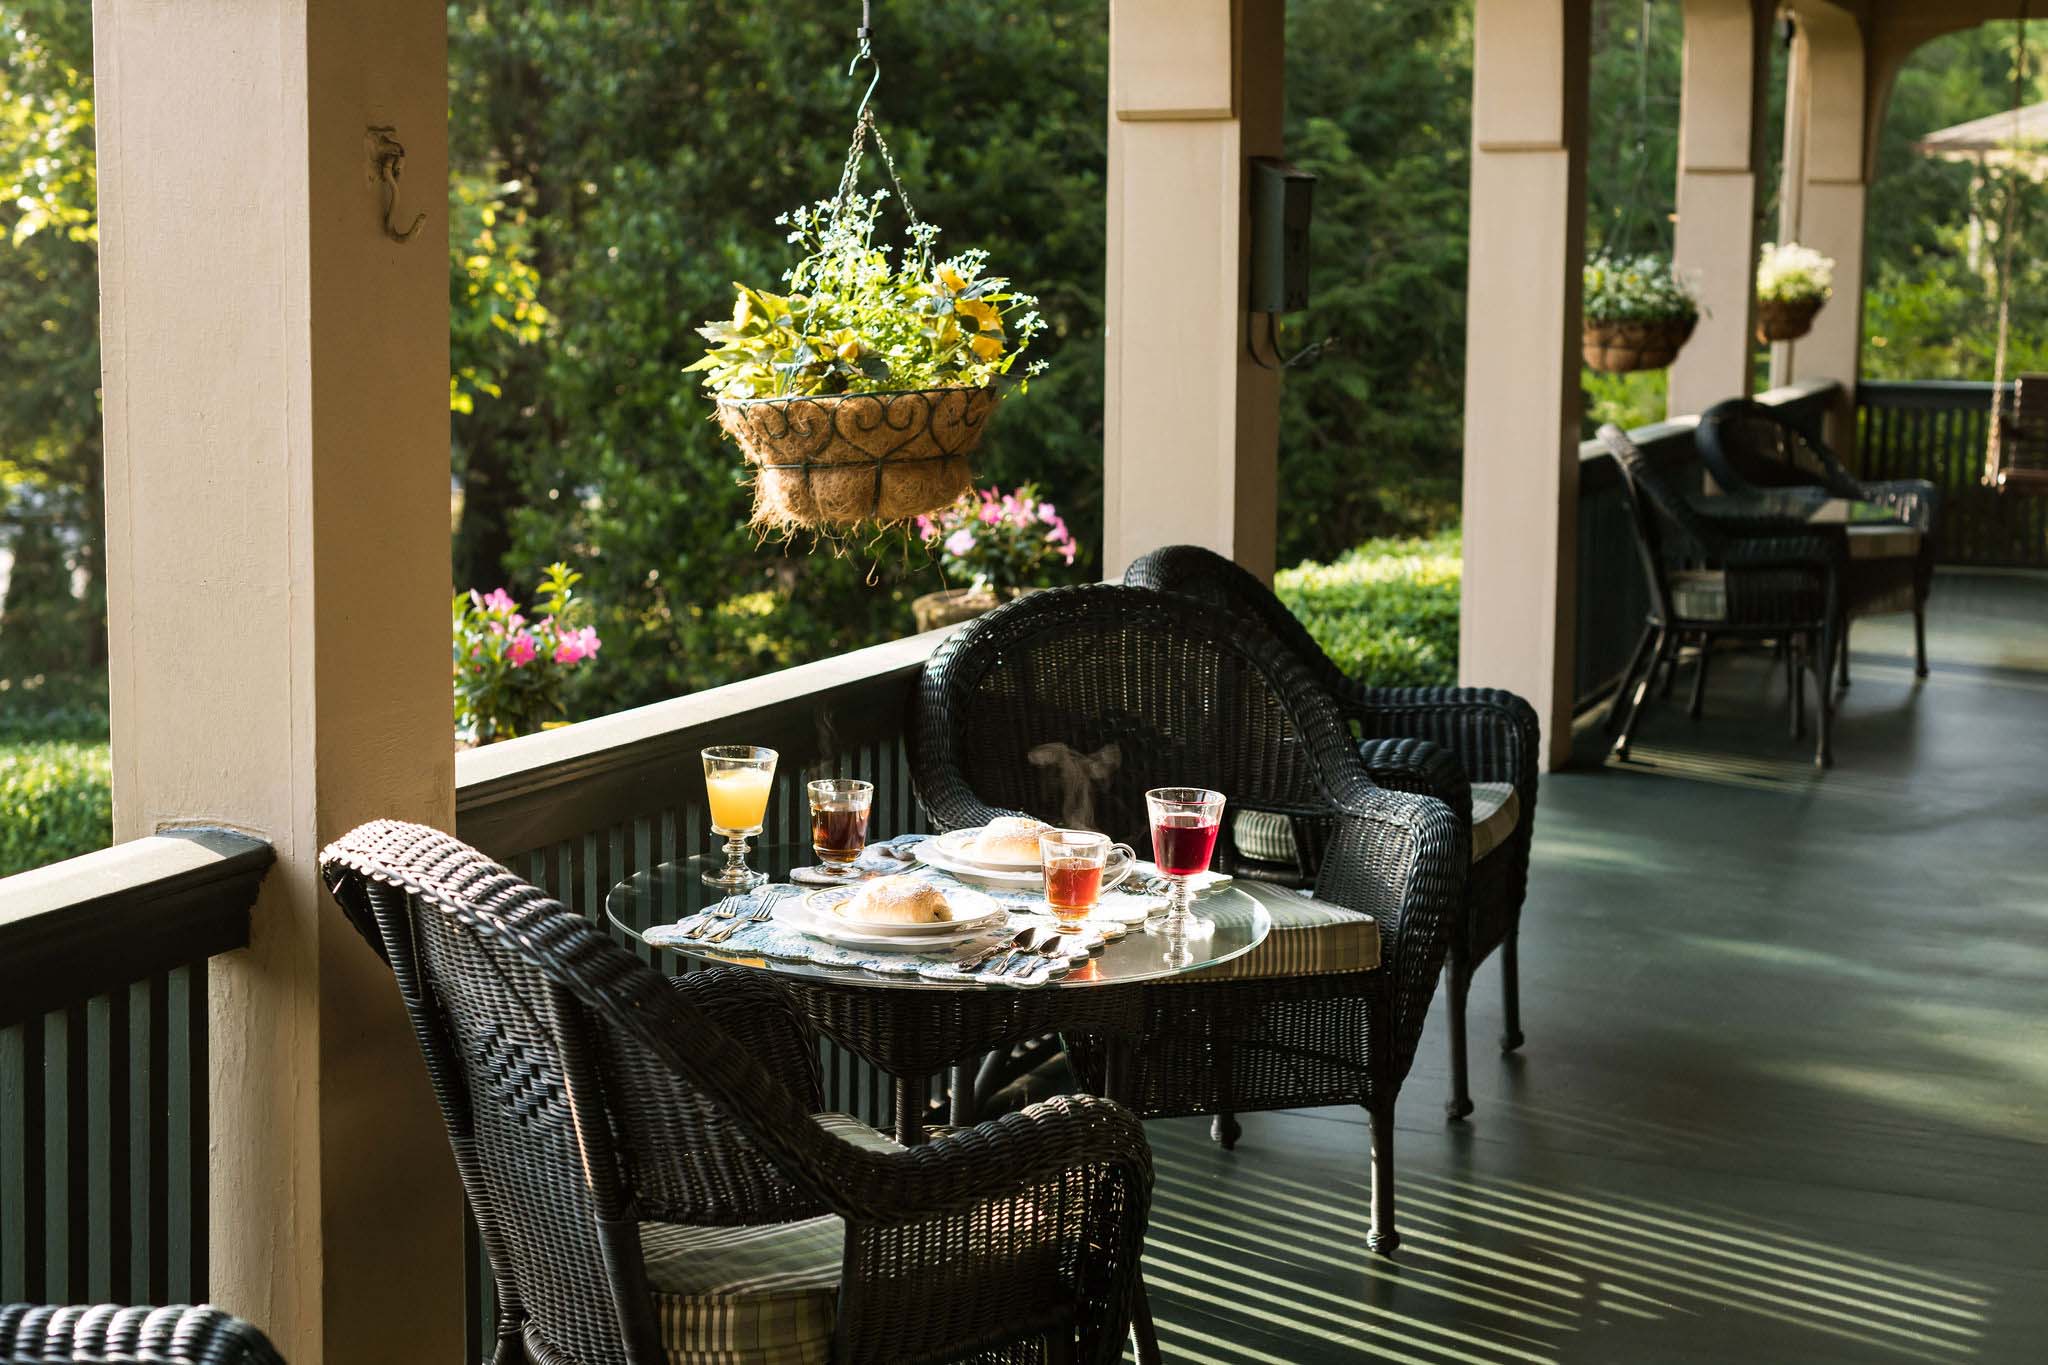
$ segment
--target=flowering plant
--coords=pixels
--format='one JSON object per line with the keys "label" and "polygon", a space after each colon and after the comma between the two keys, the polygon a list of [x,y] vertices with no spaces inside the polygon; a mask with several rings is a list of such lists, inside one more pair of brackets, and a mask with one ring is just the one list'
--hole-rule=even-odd
{"label": "flowering plant", "polygon": [[483,744],[563,723],[562,686],[569,672],[595,657],[602,643],[593,627],[581,623],[588,605],[572,592],[581,575],[559,562],[548,566],[535,607],[541,618],[530,623],[515,599],[502,587],[485,594],[473,590],[455,595],[452,602],[454,717],[458,735]]}
{"label": "flowering plant", "polygon": [[[876,217],[887,190],[820,203],[778,217],[804,255],[784,276],[789,293],[777,294],[739,284],[732,318],[708,322],[698,330],[712,349],[685,372],[704,372],[703,387],[716,398],[748,398],[889,392],[937,387],[986,387],[1006,375],[1044,325],[1034,297],[1009,290],[1007,278],[986,274],[987,252],[974,249],[941,261],[933,255],[938,229],[918,222],[910,228],[910,247],[901,261],[892,265],[889,246],[875,242]],[[1031,364],[1028,374],[1043,372],[1043,360]]]}
{"label": "flowering plant", "polygon": [[1835,261],[1812,248],[1789,242],[1784,244],[1766,243],[1761,248],[1756,278],[1757,298],[1763,302],[1796,303],[1827,299],[1831,294]]}
{"label": "flowering plant", "polygon": [[940,512],[915,518],[915,531],[928,546],[936,546],[943,571],[970,579],[970,587],[1006,600],[1043,575],[1056,562],[1071,567],[1079,549],[1054,504],[1042,500],[1036,484],[1025,484],[1006,494],[994,487],[971,492]]}
{"label": "flowering plant", "polygon": [[1695,285],[1676,271],[1668,259],[1653,254],[1634,258],[1597,257],[1583,267],[1584,315],[1588,322],[1694,321],[1700,313]]}

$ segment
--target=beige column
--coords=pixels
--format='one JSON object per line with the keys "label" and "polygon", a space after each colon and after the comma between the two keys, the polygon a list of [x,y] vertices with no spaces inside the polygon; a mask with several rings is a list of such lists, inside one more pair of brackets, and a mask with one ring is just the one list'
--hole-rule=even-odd
{"label": "beige column", "polygon": [[1111,0],[1105,412],[1105,571],[1115,577],[1136,557],[1163,544],[1196,543],[1229,555],[1264,578],[1274,571],[1279,376],[1254,364],[1247,351],[1247,158],[1282,152],[1285,0]]}
{"label": "beige column", "polygon": [[1528,698],[1542,719],[1545,763],[1554,768],[1568,761],[1574,685],[1580,377],[1581,271],[1584,247],[1588,0],[1477,0],[1475,11],[1474,125],[1463,487],[1464,561],[1460,639],[1460,681],[1510,689]]}
{"label": "beige column", "polygon": [[[294,1365],[456,1361],[462,1349],[461,1205],[446,1141],[390,977],[324,895],[315,864],[322,842],[373,815],[453,824],[448,670],[446,79],[443,7],[398,0],[102,1],[95,8],[116,835],[124,839],[193,822],[249,829],[274,843],[279,857],[255,912],[251,948],[210,968],[210,1296],[267,1329]],[[405,245],[384,235],[366,128],[391,124],[406,149],[401,212],[427,211],[425,228]]]}
{"label": "beige column", "polygon": [[1770,31],[1777,0],[1685,0],[1675,263],[1701,290],[1703,314],[1696,332],[1670,369],[1667,414],[1696,414],[1720,400],[1748,395],[1753,386],[1754,266],[1760,241],[1758,175],[1765,158]]}
{"label": "beige column", "polygon": [[[1855,18],[1826,3],[1811,3],[1798,7],[1787,94],[1787,151],[1779,230],[1783,237],[1816,248],[1836,261],[1834,294],[1807,337],[1773,347],[1772,379],[1775,385],[1810,379],[1832,379],[1843,383],[1846,416],[1853,416],[1853,393],[1859,370],[1862,329],[1868,148],[1868,78],[1863,31]],[[1853,438],[1852,421],[1839,420],[1830,427],[1839,448]]]}

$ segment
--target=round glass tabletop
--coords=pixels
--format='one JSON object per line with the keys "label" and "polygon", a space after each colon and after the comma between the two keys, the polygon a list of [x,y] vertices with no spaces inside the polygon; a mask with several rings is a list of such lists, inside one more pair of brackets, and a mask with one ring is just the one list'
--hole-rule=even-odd
{"label": "round glass tabletop", "polygon": [[[1179,944],[1136,928],[1078,961],[1063,975],[1033,990],[1137,983],[1210,967],[1243,955],[1264,940],[1272,927],[1267,911],[1249,894],[1225,885],[1198,898],[1195,913],[1215,924],[1213,934]],[[607,917],[616,929],[641,943],[648,928],[674,924],[715,904],[724,894],[701,883],[702,871],[722,865],[723,852],[713,852],[659,865],[613,886],[606,900]],[[950,990],[1017,990],[1018,986],[970,979],[936,980],[925,977],[759,956],[710,946],[662,945],[658,948],[709,962],[755,967],[806,980],[897,989]],[[809,845],[761,845],[751,851],[748,863],[777,882],[787,882],[790,868],[815,862]]]}

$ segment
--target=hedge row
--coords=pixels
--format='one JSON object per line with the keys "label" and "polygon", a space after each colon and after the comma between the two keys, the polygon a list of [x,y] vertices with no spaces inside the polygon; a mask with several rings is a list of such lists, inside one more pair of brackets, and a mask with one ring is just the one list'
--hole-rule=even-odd
{"label": "hedge row", "polygon": [[1423,539],[1390,539],[1367,542],[1327,565],[1308,563],[1276,575],[1276,592],[1328,653],[1349,674],[1379,685],[1450,684],[1456,681],[1462,551],[1460,534],[1454,531]]}
{"label": "hedge row", "polygon": [[109,846],[112,836],[112,800],[108,748],[104,742],[50,741],[0,745],[0,878]]}

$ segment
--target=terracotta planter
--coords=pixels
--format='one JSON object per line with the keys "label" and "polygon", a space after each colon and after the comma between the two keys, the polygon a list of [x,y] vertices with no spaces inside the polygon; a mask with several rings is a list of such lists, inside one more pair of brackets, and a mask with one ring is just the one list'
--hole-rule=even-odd
{"label": "terracotta planter", "polygon": [[1804,336],[1810,332],[1817,314],[1827,301],[1823,298],[1811,298],[1794,301],[1759,301],[1757,308],[1757,337],[1760,342],[1769,343],[1794,340]]}
{"label": "terracotta planter", "polygon": [[919,596],[912,603],[918,632],[925,632],[972,619],[994,609],[1000,603],[992,593],[966,588],[944,590]]}
{"label": "terracotta planter", "polygon": [[1620,373],[1663,368],[1670,365],[1695,328],[1697,319],[1673,319],[1610,321],[1585,320],[1582,331],[1582,354],[1586,364],[1596,370],[1608,373]]}
{"label": "terracotta planter", "polygon": [[969,459],[1002,395],[991,389],[953,387],[885,393],[719,401],[717,418],[753,467],[754,524],[773,531],[842,531],[864,523],[892,524],[939,510],[959,499],[973,484]]}

